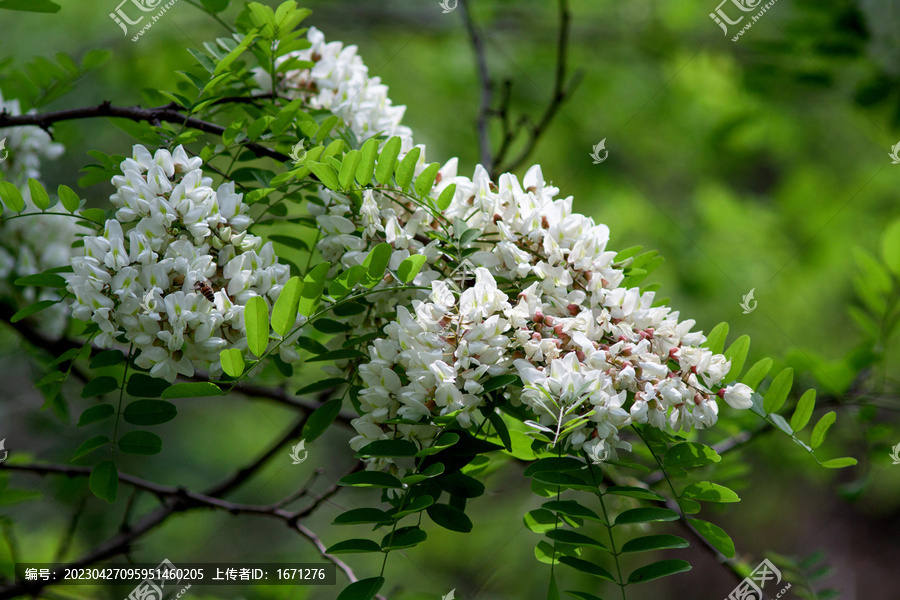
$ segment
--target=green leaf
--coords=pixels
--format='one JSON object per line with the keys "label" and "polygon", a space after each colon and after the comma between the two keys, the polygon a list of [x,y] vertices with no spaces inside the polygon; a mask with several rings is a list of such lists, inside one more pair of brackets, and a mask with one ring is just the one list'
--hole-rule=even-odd
{"label": "green leaf", "polygon": [[374,577],[357,581],[348,585],[347,587],[343,589],[336,600],[372,600],[381,588],[385,581],[385,577]]}
{"label": "green leaf", "polygon": [[87,383],[82,390],[81,397],[86,398],[103,395],[118,389],[119,385],[118,381],[114,377],[104,376],[95,378]]}
{"label": "green leaf", "polygon": [[418,161],[421,150],[417,145],[409,151],[402,160],[397,167],[395,175],[396,181],[401,190],[406,190],[411,183],[414,175],[415,167]]}
{"label": "green leaf", "polygon": [[366,273],[362,281],[363,286],[370,289],[382,281],[390,260],[392,253],[392,248],[390,244],[383,242],[373,248],[368,254],[362,264],[366,269]]}
{"label": "green leaf", "polygon": [[15,323],[44,310],[60,302],[60,300],[44,300],[32,304],[16,312],[10,319],[10,323]]}
{"label": "green leaf", "polygon": [[134,425],[145,426],[149,426],[161,424],[173,420],[177,415],[177,408],[173,403],[161,400],[149,399],[132,401],[125,409],[123,413],[123,417],[126,422]]}
{"label": "green leaf", "polygon": [[92,470],[89,479],[90,488],[93,494],[97,497],[111,503],[115,502],[117,497],[118,485],[118,471],[112,460],[105,460],[95,465]]}
{"label": "green leaf", "polygon": [[485,488],[484,484],[474,478],[459,472],[453,472],[435,479],[434,481],[445,491],[451,495],[460,498],[475,498],[484,494]]}
{"label": "green leaf", "polygon": [[671,575],[688,571],[692,569],[691,564],[683,560],[675,559],[669,559],[656,562],[637,569],[630,574],[628,579],[628,583],[641,583],[650,581]]}
{"label": "green leaf", "polygon": [[349,294],[366,273],[366,267],[359,265],[354,265],[341,273],[333,280],[329,286],[329,294],[335,299],[340,299]]}
{"label": "green leaf", "polygon": [[406,476],[401,479],[402,484],[412,485],[443,474],[445,470],[445,464],[437,462],[432,464],[416,473]]}
{"label": "green leaf", "polygon": [[663,461],[666,467],[679,467],[687,469],[700,467],[714,463],[718,463],[722,458],[711,448],[702,444],[691,442],[681,442],[671,447],[666,453]]}
{"label": "green leaf", "polygon": [[764,358],[759,361],[750,368],[744,376],[742,382],[755,390],[769,372],[773,364],[773,360],[770,358]]}
{"label": "green leaf", "polygon": [[349,189],[356,173],[361,159],[361,155],[360,151],[354,149],[349,151],[344,157],[341,164],[341,169],[338,176],[341,188],[342,189]]}
{"label": "green leaf", "polygon": [[397,271],[398,277],[405,283],[411,282],[419,272],[427,260],[427,256],[420,254],[416,254],[410,256],[401,262]]}
{"label": "green leaf", "polygon": [[887,227],[882,236],[881,255],[884,262],[896,276],[900,276],[900,220],[896,220]]}
{"label": "green leaf", "polygon": [[244,373],[245,364],[242,352],[236,348],[226,348],[220,352],[219,358],[224,373],[234,378],[240,377]]}
{"label": "green leaf", "polygon": [[375,162],[378,149],[378,141],[374,138],[370,138],[362,146],[360,150],[360,160],[355,177],[358,183],[364,186],[370,185],[375,169]]}
{"label": "green leaf", "polygon": [[284,245],[288,247],[303,251],[309,251],[309,246],[301,238],[285,235],[273,234],[268,236],[268,239],[273,242]]}
{"label": "green leaf", "polygon": [[704,481],[691,484],[685,487],[681,493],[681,497],[691,498],[697,500],[710,502],[725,503],[739,502],[740,498],[734,491],[724,486],[708,481]]}
{"label": "green leaf", "polygon": [[337,525],[361,524],[372,523],[389,523],[393,520],[388,513],[382,510],[374,508],[360,508],[347,511],[337,516],[334,520],[332,524]]}
{"label": "green leaf", "polygon": [[110,443],[109,437],[105,435],[101,435],[90,438],[81,444],[75,451],[72,458],[73,461],[78,459]]}
{"label": "green leaf", "polygon": [[543,508],[533,510],[528,512],[524,515],[523,520],[525,527],[531,531],[542,535],[556,528],[559,522],[559,517],[549,510]]}
{"label": "green leaf", "polygon": [[835,421],[836,419],[836,413],[833,411],[827,413],[818,421],[813,430],[810,440],[810,447],[814,449],[820,446],[824,441],[828,431]]}
{"label": "green leaf", "polygon": [[452,531],[467,533],[473,529],[473,524],[467,515],[462,511],[454,507],[447,504],[431,504],[426,511],[430,519],[440,526]]}
{"label": "green leaf", "polygon": [[307,317],[311,316],[314,312],[317,305],[324,290],[327,274],[331,263],[325,262],[317,265],[304,277],[304,283],[298,309],[299,313]]}
{"label": "green leaf", "polygon": [[54,13],[59,12],[61,6],[50,0],[0,0],[0,9],[4,9],[22,11],[44,13]]}
{"label": "green leaf", "polygon": [[820,463],[821,466],[825,468],[836,469],[854,466],[858,463],[857,459],[850,457],[843,457],[828,460]]}
{"label": "green leaf", "polygon": [[793,368],[786,368],[777,375],[770,385],[765,395],[763,406],[765,412],[770,414],[778,411],[783,405],[787,398],[792,386],[793,380]]}
{"label": "green leaf", "polygon": [[311,170],[320,181],[329,189],[334,191],[338,191],[342,189],[337,172],[331,165],[325,163],[311,162],[309,166]]}
{"label": "green leaf", "polygon": [[451,204],[456,192],[456,183],[447,186],[438,197],[437,204],[438,209],[442,211],[446,210]]}
{"label": "green leaf", "polygon": [[688,519],[688,521],[700,534],[706,540],[727,558],[734,558],[735,550],[734,543],[726,532],[715,524],[699,519]]}
{"label": "green leaf", "polygon": [[114,350],[105,350],[100,352],[92,358],[89,367],[93,369],[103,368],[117,365],[122,363],[126,360],[123,351],[112,349]]}
{"label": "green leaf", "polygon": [[440,168],[439,163],[432,163],[425,168],[416,179],[414,187],[416,194],[421,197],[426,196],[433,186],[437,174]]}
{"label": "green leaf", "polygon": [[382,550],[394,550],[414,547],[427,539],[427,533],[423,530],[415,526],[399,528],[393,532],[386,535],[381,544]]}
{"label": "green leaf", "polygon": [[567,590],[566,593],[571,596],[579,600],[604,600],[597,596],[584,592],[569,590]]}
{"label": "green leaf", "polygon": [[533,478],[536,481],[553,486],[557,486],[574,490],[593,492],[596,491],[596,486],[586,483],[584,480],[566,473],[551,471],[541,471],[534,474]]}
{"label": "green leaf", "polygon": [[318,128],[314,136],[315,141],[321,143],[330,133],[338,123],[339,119],[336,115],[329,115]]}
{"label": "green leaf", "polygon": [[209,11],[213,13],[218,13],[224,11],[228,6],[231,0],[201,0],[201,4]]}
{"label": "green leaf", "polygon": [[300,298],[302,291],[303,283],[300,278],[295,276],[290,278],[285,284],[275,302],[272,312],[272,329],[280,336],[285,337],[293,328],[297,318]]}
{"label": "green leaf", "polygon": [[337,484],[344,486],[367,487],[402,488],[402,484],[398,478],[388,473],[380,471],[361,471],[343,477]]}
{"label": "green leaf", "polygon": [[350,539],[335,544],[326,550],[326,554],[341,554],[352,553],[375,552],[380,552],[381,548],[376,542],[366,539]]}
{"label": "green leaf", "polygon": [[105,419],[115,414],[115,408],[110,404],[102,404],[86,408],[81,414],[77,426],[80,427]]}
{"label": "green leaf", "polygon": [[615,525],[664,521],[673,521],[679,519],[679,515],[674,511],[666,508],[656,507],[639,507],[641,508],[630,509],[623,512],[615,519]]}
{"label": "green leaf", "polygon": [[652,535],[635,538],[625,543],[621,549],[621,553],[632,552],[643,552],[656,550],[669,549],[686,548],[690,546],[688,541],[678,536],[666,534]]}
{"label": "green leaf", "polygon": [[211,382],[188,382],[184,383],[179,383],[171,386],[162,391],[161,396],[164,399],[175,399],[220,396],[224,395],[223,391],[215,384]]}
{"label": "green leaf", "polygon": [[525,468],[524,475],[529,478],[537,473],[548,471],[559,472],[582,470],[586,465],[583,461],[570,457],[550,457],[541,459],[530,464]]}
{"label": "green leaf", "polygon": [[451,447],[460,441],[460,437],[458,434],[451,432],[445,432],[434,442],[432,446],[421,450],[416,453],[416,458],[420,458],[432,455],[437,454],[446,449]]}
{"label": "green leaf", "polygon": [[798,432],[804,428],[808,423],[813,413],[816,397],[816,392],[813,388],[805,392],[800,398],[791,419],[790,424],[791,428],[794,432]]}
{"label": "green leaf", "polygon": [[375,171],[375,177],[378,182],[382,184],[387,184],[390,180],[394,170],[397,158],[401,148],[401,142],[400,138],[395,136],[391,138],[385,143],[378,159]]}
{"label": "green leaf", "polygon": [[597,565],[585,560],[570,556],[559,556],[559,562],[575,569],[581,572],[605,579],[612,582],[616,582],[614,578],[608,571]]}
{"label": "green leaf", "polygon": [[255,39],[258,33],[252,32],[245,36],[237,46],[217,64],[213,75],[218,75],[226,71],[237,58],[244,52]]}
{"label": "green leaf", "polygon": [[264,298],[260,296],[254,296],[249,299],[244,309],[244,319],[247,336],[248,349],[257,357],[262,357],[265,353],[269,340],[269,313],[268,306]]}
{"label": "green leaf", "polygon": [[517,375],[509,374],[504,375],[500,375],[492,377],[487,380],[482,384],[483,388],[483,393],[487,393],[499,389],[504,388],[518,381],[519,379]]}
{"label": "green leaf", "polygon": [[664,501],[665,499],[662,495],[654,491],[645,488],[629,486],[611,486],[607,488],[606,493],[640,499],[655,501]]}
{"label": "green leaf", "polygon": [[39,210],[46,210],[50,205],[50,199],[42,184],[33,178],[29,178],[27,183],[30,191],[32,201]]}
{"label": "green leaf", "polygon": [[62,288],[66,287],[66,280],[59,275],[47,273],[39,273],[18,278],[13,282],[17,286],[23,287],[32,286],[54,288]]}
{"label": "green leaf", "polygon": [[546,537],[554,541],[571,544],[581,547],[594,547],[606,550],[607,546],[599,541],[586,535],[573,531],[565,529],[554,529],[546,533]]}
{"label": "green leaf", "polygon": [[603,520],[592,510],[573,500],[554,500],[543,503],[542,508],[572,517],[587,519],[599,522]]}
{"label": "green leaf", "polygon": [[750,346],[750,336],[744,335],[735,340],[725,353],[725,357],[732,363],[729,371],[723,381],[728,382],[734,381],[741,375]]}
{"label": "green leaf", "polygon": [[308,418],[303,429],[303,438],[310,442],[319,437],[333,422],[340,412],[342,405],[342,400],[338,398],[329,401],[318,407]]}
{"label": "green leaf", "polygon": [[434,503],[434,498],[428,494],[423,496],[417,496],[412,499],[406,507],[401,510],[397,511],[392,514],[392,518],[396,520],[407,515],[421,512]]}
{"label": "green leaf", "polygon": [[395,439],[389,440],[377,440],[366,445],[358,451],[358,456],[391,457],[414,456],[418,450],[415,444],[407,440]]}
{"label": "green leaf", "polygon": [[162,440],[158,435],[145,431],[130,431],[122,435],[118,442],[119,449],[124,453],[142,455],[152,455],[161,452]]}
{"label": "green leaf", "polygon": [[723,350],[725,341],[729,331],[729,325],[725,321],[715,326],[708,336],[705,344],[707,348],[715,354],[721,354]]}
{"label": "green leaf", "polygon": [[302,388],[296,391],[294,394],[299,396],[330,389],[335,388],[347,383],[347,379],[336,377],[334,378],[329,378],[317,381]]}
{"label": "green leaf", "polygon": [[135,373],[129,379],[126,388],[126,392],[133,397],[160,397],[165,390],[172,386],[167,381],[141,373]]}

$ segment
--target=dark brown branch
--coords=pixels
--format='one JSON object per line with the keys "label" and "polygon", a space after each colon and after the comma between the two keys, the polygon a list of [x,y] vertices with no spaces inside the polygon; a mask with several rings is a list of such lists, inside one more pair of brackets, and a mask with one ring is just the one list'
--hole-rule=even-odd
{"label": "dark brown branch", "polygon": [[[224,510],[236,509],[240,512],[261,514],[257,507],[222,501],[220,497],[242,485],[279,450],[296,437],[305,422],[305,417],[292,427],[267,451],[246,467],[202,493],[193,493],[183,489],[163,486],[127,475],[120,475],[120,480],[134,487],[162,495],[164,499],[161,506],[143,517],[137,522],[96,547],[80,558],[65,566],[71,568],[84,567],[127,552],[137,540],[158,526],[175,513],[203,507]],[[42,581],[30,581],[21,583],[13,583],[0,588],[0,600],[36,594],[47,584]],[[35,469],[72,476],[89,476],[89,471],[83,467],[27,465]],[[311,513],[323,500],[319,498],[313,506],[295,513],[282,511],[293,519],[283,518],[292,528],[297,521]],[[14,470],[12,465],[0,465],[0,469]],[[277,504],[269,508],[273,511],[281,511]],[[18,470],[25,470],[22,465]]]}
{"label": "dark brown branch", "polygon": [[580,81],[582,75],[579,71],[567,82],[567,69],[571,14],[569,10],[568,0],[559,0],[558,8],[559,18],[559,32],[557,40],[557,56],[553,90],[550,101],[541,118],[529,131],[529,139],[524,149],[511,163],[502,166],[502,171],[513,171],[522,165],[530,156],[534,150],[539,140],[545,132],[563,104],[573,93]]}
{"label": "dark brown branch", "polygon": [[492,97],[492,83],[488,68],[484,38],[472,19],[469,8],[468,0],[459,0],[463,20],[475,53],[481,90],[481,94],[477,122],[477,126],[479,139],[480,159],[484,168],[493,174],[493,159],[491,151],[490,136],[488,122]]}
{"label": "dark brown branch", "polygon": [[[183,108],[174,103],[152,108],[114,106],[108,100],[96,106],[76,108],[44,113],[19,115],[14,116],[4,111],[0,113],[0,128],[30,125],[40,127],[49,132],[49,128],[55,123],[63,121],[105,117],[117,117],[139,122],[146,121],[154,125],[164,122],[170,122],[218,136],[224,133],[225,127],[182,114]],[[254,152],[257,156],[271,158],[282,162],[290,160],[289,156],[282,154],[262,145],[254,143],[248,143],[243,146]]]}

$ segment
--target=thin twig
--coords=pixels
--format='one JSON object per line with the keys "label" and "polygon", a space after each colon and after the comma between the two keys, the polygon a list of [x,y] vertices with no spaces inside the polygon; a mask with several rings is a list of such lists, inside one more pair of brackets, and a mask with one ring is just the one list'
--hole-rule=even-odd
{"label": "thin twig", "polygon": [[460,0],[459,3],[464,23],[475,53],[481,90],[481,94],[477,122],[481,163],[488,172],[493,172],[493,159],[491,151],[490,134],[488,127],[488,122],[492,97],[492,83],[488,68],[484,38],[472,19],[469,8],[468,0]]}
{"label": "thin twig", "polygon": [[[151,108],[114,106],[108,100],[96,106],[76,108],[44,113],[12,115],[5,111],[0,112],[0,129],[28,125],[37,126],[49,132],[50,126],[57,122],[90,118],[117,117],[139,122],[146,121],[152,124],[163,122],[176,123],[185,127],[220,136],[225,132],[225,127],[182,114],[183,108],[173,102],[166,105]],[[247,143],[242,145],[254,152],[257,156],[272,158],[282,162],[290,160],[288,156],[256,143]]]}

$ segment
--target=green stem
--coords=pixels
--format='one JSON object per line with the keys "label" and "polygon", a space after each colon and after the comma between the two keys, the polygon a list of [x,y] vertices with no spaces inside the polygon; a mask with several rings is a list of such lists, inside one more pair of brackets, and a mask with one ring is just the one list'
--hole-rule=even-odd
{"label": "green stem", "polygon": [[122,383],[119,391],[118,406],[116,412],[116,417],[112,441],[111,454],[111,459],[114,459],[119,423],[122,412],[122,405],[127,379],[127,375],[133,349],[133,344],[131,344],[125,358],[126,358],[123,374]]}
{"label": "green stem", "polygon": [[605,506],[604,497],[600,484],[594,472],[594,466],[586,452],[583,452],[593,482],[596,488],[604,520],[604,525],[606,526],[610,542],[611,553],[614,559],[617,573],[617,583],[620,587],[623,600],[626,600],[626,595],[625,588],[627,584],[624,581],[619,557],[619,553],[616,548],[615,540],[612,531],[614,526],[611,522]]}

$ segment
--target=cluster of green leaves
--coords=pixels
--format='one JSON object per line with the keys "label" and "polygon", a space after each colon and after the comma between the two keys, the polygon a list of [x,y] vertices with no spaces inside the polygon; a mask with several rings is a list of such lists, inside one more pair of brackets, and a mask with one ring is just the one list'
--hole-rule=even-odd
{"label": "cluster of green leaves", "polygon": [[[110,50],[91,50],[84,55],[79,63],[64,53],[59,53],[52,60],[42,56],[38,56],[21,66],[13,69],[9,68],[12,61],[12,57],[0,62],[0,88],[4,89],[9,96],[16,98],[27,107],[39,108],[59,99],[75,89],[75,83],[90,71],[96,70],[105,64],[111,56]],[[4,8],[4,3],[0,1],[0,9]]]}
{"label": "cluster of green leaves", "polygon": [[[411,442],[399,439],[375,441],[360,449],[357,458],[393,460],[412,465],[387,472],[381,471],[362,471],[343,477],[339,483],[345,486],[382,489],[382,501],[389,505],[391,509],[362,508],[346,511],[335,518],[334,525],[365,525],[374,531],[385,530],[379,541],[360,537],[343,540],[327,548],[327,554],[360,553],[382,553],[386,555],[396,550],[412,548],[426,540],[428,535],[422,524],[424,514],[436,525],[455,532],[469,533],[474,525],[465,512],[467,500],[483,495],[486,487],[473,476],[486,465],[486,454],[502,450],[501,446],[481,440],[457,425],[453,416],[434,419],[442,428],[430,446],[420,449]],[[385,581],[383,574],[377,577],[365,578],[348,586],[338,595],[338,600],[372,600]],[[440,502],[445,495],[447,502]]]}
{"label": "cluster of green leaves", "polygon": [[[819,417],[806,443],[797,436],[810,423],[816,408],[816,390],[807,389],[796,401],[791,403],[793,410],[789,421],[778,412],[786,407],[793,388],[794,373],[792,367],[785,368],[772,378],[763,394],[758,390],[775,363],[771,358],[763,358],[743,373],[750,346],[750,337],[745,335],[735,340],[723,353],[731,363],[731,368],[724,380],[728,382],[741,382],[756,390],[752,398],[753,402],[752,411],[764,419],[769,424],[791,437],[794,442],[805,450],[822,466],[828,468],[843,468],[857,464],[857,460],[849,456],[821,461],[813,451],[823,444],[830,428],[836,420],[836,412],[830,411]],[[722,353],[729,329],[728,324],[723,322],[716,326],[710,333],[705,346],[715,353]]]}

